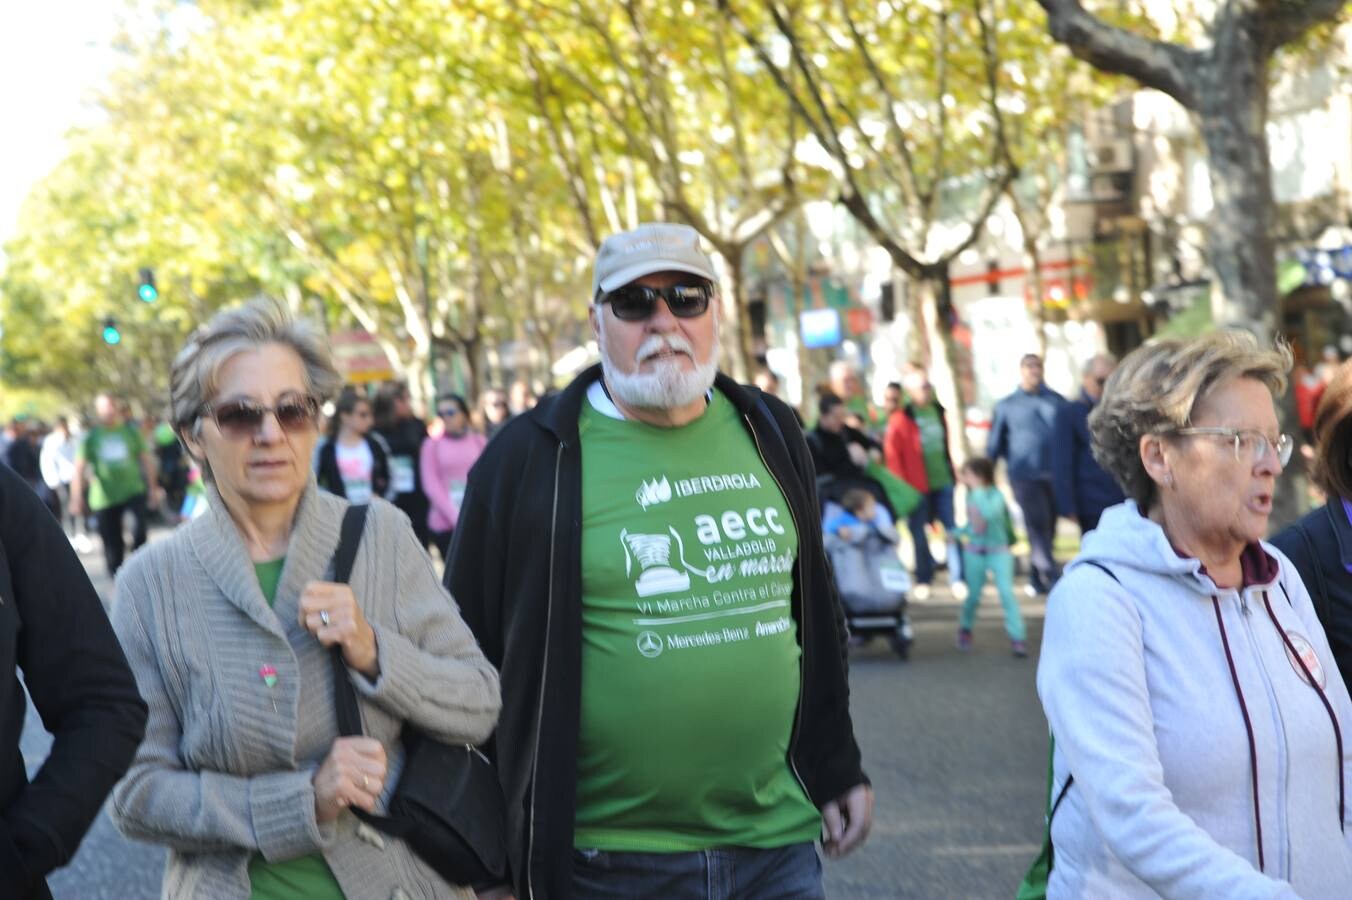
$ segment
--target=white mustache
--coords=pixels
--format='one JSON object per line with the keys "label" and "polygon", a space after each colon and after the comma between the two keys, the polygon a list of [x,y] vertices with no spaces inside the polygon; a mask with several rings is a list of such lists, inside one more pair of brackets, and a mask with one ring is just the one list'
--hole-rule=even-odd
{"label": "white mustache", "polygon": [[672,334],[670,335],[653,335],[646,339],[635,354],[636,363],[640,363],[665,351],[682,352],[694,358],[693,346],[680,335]]}

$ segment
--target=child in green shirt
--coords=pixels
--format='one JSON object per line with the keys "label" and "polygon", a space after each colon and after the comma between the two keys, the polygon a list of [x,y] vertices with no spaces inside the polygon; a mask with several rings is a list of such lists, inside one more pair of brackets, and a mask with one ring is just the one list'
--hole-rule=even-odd
{"label": "child in green shirt", "polygon": [[1002,494],[994,485],[994,467],[991,460],[977,456],[963,464],[959,476],[966,489],[967,524],[956,532],[966,540],[963,555],[963,571],[968,591],[961,613],[957,644],[960,650],[970,650],[975,613],[989,572],[994,580],[1004,611],[1006,629],[1012,643],[1013,655],[1027,657],[1025,625],[1013,589],[1014,560],[1010,547],[1014,535],[1008,508]]}

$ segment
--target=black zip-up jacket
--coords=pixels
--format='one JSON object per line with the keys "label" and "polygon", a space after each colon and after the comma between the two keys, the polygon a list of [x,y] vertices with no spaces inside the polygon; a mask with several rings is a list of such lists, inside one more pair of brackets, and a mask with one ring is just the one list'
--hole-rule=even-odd
{"label": "black zip-up jacket", "polygon": [[[49,898],[45,875],[69,862],[114,784],[125,773],[143,736],[148,711],[97,594],[62,529],[31,488],[8,467],[0,463],[0,898]],[[55,736],[49,756],[30,784],[19,745],[27,704],[16,672],[20,670],[45,727]]]}
{"label": "black zip-up jacket", "polygon": [[[322,489],[341,497],[346,497],[345,487],[337,461],[337,449],[336,438],[328,438],[320,450],[316,475],[317,482]],[[371,451],[373,460],[371,479],[371,487],[373,496],[384,498],[389,488],[391,478],[387,455],[382,441],[368,434],[364,439]]]}
{"label": "black zip-up jacket", "polygon": [[[588,386],[600,375],[599,365],[581,374],[567,389],[506,424],[471,471],[445,581],[489,660],[500,669],[503,707],[491,749],[507,801],[509,857],[518,898],[525,900],[571,898],[577,747],[580,710],[582,606],[581,569],[582,497],[578,421]],[[792,411],[780,401],[719,374],[715,386],[737,407],[767,466],[784,491],[800,540],[792,605],[802,645],[802,681],[798,719],[791,737],[789,760],[813,803],[820,807],[866,781],[850,717],[844,630],[840,605],[823,550],[811,458]]]}

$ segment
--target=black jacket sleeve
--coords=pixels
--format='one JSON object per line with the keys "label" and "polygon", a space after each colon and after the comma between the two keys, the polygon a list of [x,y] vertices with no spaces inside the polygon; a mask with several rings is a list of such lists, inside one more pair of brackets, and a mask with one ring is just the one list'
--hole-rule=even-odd
{"label": "black jacket sleeve", "polygon": [[[22,896],[36,888],[37,880],[70,860],[113,785],[125,773],[143,736],[148,712],[101,602],[62,529],[34,493],[10,470],[0,465],[0,602],[12,604],[18,626],[15,660],[46,729],[55,736],[50,754],[30,785],[12,792],[2,815],[5,834],[0,836],[0,896]],[[3,740],[19,742],[17,731]]]}

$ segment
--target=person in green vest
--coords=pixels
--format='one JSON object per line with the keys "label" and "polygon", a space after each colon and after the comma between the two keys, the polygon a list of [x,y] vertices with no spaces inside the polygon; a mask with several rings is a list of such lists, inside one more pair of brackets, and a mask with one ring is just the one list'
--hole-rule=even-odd
{"label": "person in green vest", "polygon": [[97,521],[108,573],[112,577],[122,565],[126,550],[123,528],[125,514],[131,513],[133,520],[132,549],[137,549],[146,543],[148,507],[157,507],[160,502],[156,460],[151,448],[147,447],[139,429],[125,420],[122,401],[108,394],[100,394],[95,401],[96,422],[78,446],[70,500],[73,516],[82,517],[91,509]]}
{"label": "person in green vest", "polygon": [[509,865],[517,898],[704,897],[713,882],[735,884],[739,898],[824,897],[817,840],[828,858],[839,858],[864,842],[871,822],[872,798],[850,719],[841,608],[826,559],[809,451],[792,412],[781,401],[718,373],[720,304],[716,273],[693,228],[652,223],[605,239],[596,259],[590,315],[602,362],[503,427],[470,472],[445,581],[491,662],[501,667],[504,707],[492,750],[508,802]]}
{"label": "person in green vest", "polygon": [[841,398],[849,414],[857,418],[859,422],[858,428],[871,434],[885,427],[886,420],[881,411],[870,403],[863,381],[856,366],[852,363],[845,360],[836,360],[828,367],[828,378],[831,392]]}

